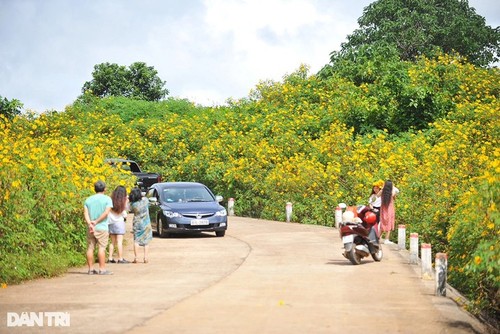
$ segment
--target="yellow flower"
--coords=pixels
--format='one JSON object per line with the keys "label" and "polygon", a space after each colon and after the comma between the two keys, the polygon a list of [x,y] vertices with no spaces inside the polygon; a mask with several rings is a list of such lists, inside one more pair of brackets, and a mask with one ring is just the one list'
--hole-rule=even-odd
{"label": "yellow flower", "polygon": [[7,288],[7,284],[6,283],[2,283],[1,286],[2,290],[3,289]]}
{"label": "yellow flower", "polygon": [[474,261],[476,265],[480,265],[482,261],[481,257],[479,256],[475,256]]}

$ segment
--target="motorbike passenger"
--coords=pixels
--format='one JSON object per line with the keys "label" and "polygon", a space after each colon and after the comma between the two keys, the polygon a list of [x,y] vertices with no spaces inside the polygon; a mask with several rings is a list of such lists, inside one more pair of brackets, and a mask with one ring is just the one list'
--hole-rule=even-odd
{"label": "motorbike passenger", "polygon": [[370,207],[376,215],[377,217],[377,224],[380,220],[380,215],[381,199],[382,189],[384,184],[384,180],[378,180],[373,184],[372,189],[368,202]]}

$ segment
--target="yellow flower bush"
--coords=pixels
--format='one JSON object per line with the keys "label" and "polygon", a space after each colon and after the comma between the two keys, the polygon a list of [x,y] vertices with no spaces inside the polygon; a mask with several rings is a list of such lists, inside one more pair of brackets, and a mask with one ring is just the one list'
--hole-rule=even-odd
{"label": "yellow flower bush", "polygon": [[0,182],[0,251],[3,255],[0,259],[0,280],[12,283],[39,276],[48,276],[60,273],[69,266],[82,263],[81,255],[85,245],[85,226],[83,222],[83,202],[85,197],[93,193],[93,183],[99,179],[106,181],[110,189],[119,184],[132,185],[130,176],[120,174],[103,164],[105,147],[102,137],[93,142],[90,138],[66,136],[61,134],[70,127],[75,126],[74,133],[87,130],[60,115],[28,115],[28,117],[16,117],[11,122],[0,116],[0,129],[2,135]]}
{"label": "yellow flower bush", "polygon": [[[0,282],[10,283],[33,277],[51,275],[84,261],[82,249],[84,238],[81,209],[84,198],[92,193],[93,181],[104,178],[110,189],[119,184],[133,186],[134,178],[103,165],[103,159],[111,157],[126,157],[139,161],[144,169],[161,173],[165,181],[197,181],[205,183],[218,194],[236,199],[235,213],[239,215],[285,220],[285,204],[293,202],[292,221],[330,226],[334,224],[334,209],[340,201],[351,205],[366,204],[374,181],[392,179],[401,192],[396,201],[397,224],[406,224],[407,231],[419,233],[421,242],[431,243],[434,251],[449,252],[450,281],[469,297],[477,310],[487,309],[499,288],[498,235],[500,129],[499,112],[500,77],[498,69],[478,69],[459,58],[444,55],[434,59],[421,59],[414,63],[406,63],[398,68],[399,81],[364,83],[358,86],[344,78],[321,80],[302,66],[279,82],[261,81],[246,99],[228,101],[227,105],[212,108],[198,107],[187,101],[172,99],[156,103],[118,98],[99,99],[75,103],[63,112],[20,116],[11,120],[0,119],[1,142],[0,157],[0,252],[6,255],[1,258]],[[406,124],[398,107],[434,120],[424,127],[396,133],[395,129]],[[42,257],[56,258],[57,268],[42,267]],[[14,259],[22,264],[15,270],[11,265]],[[382,128],[381,124],[394,124],[390,129]]]}

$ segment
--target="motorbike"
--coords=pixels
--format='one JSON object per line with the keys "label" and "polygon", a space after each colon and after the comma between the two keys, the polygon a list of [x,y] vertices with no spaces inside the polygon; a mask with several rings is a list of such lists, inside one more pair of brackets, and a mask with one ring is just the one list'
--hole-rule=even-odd
{"label": "motorbike", "polygon": [[353,265],[359,265],[362,259],[371,255],[374,261],[378,262],[382,260],[383,256],[383,252],[380,243],[379,223],[377,214],[370,208],[363,205],[358,207],[348,207],[342,215],[342,221],[339,225],[339,232],[343,243],[344,249],[343,256],[350,260]]}

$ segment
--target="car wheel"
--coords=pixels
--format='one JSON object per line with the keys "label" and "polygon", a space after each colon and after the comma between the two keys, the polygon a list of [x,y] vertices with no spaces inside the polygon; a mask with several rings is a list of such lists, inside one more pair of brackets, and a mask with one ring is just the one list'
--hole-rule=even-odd
{"label": "car wheel", "polygon": [[224,237],[225,233],[225,229],[224,231],[216,231],[215,233],[217,237]]}
{"label": "car wheel", "polygon": [[165,233],[163,230],[163,223],[161,217],[158,217],[157,220],[157,233],[160,238],[166,238],[168,235],[168,233]]}

